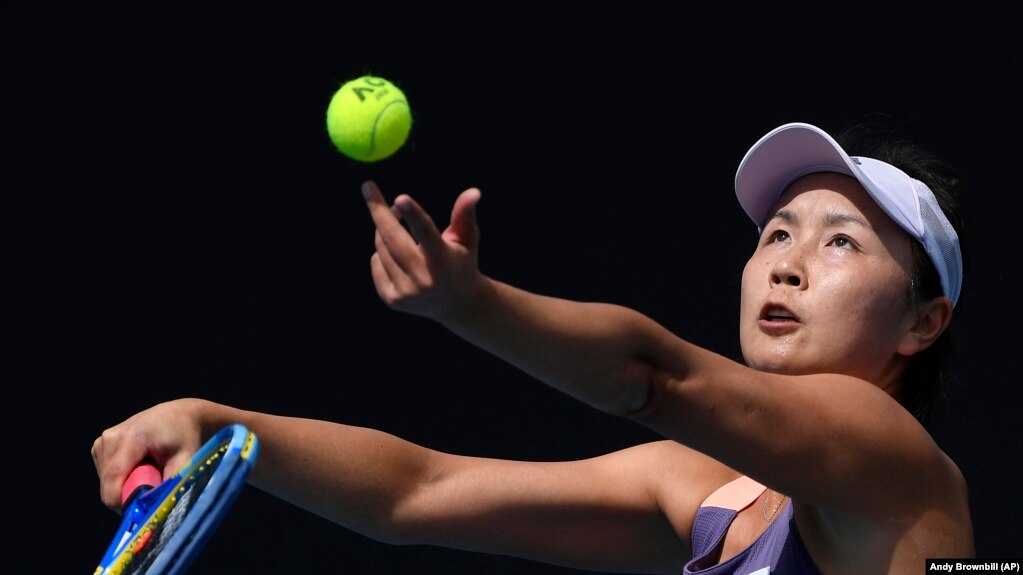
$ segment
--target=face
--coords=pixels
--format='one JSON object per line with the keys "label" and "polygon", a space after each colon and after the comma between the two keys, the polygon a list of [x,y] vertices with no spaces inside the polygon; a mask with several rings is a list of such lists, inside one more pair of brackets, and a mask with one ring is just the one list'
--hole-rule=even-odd
{"label": "face", "polygon": [[743,356],[752,368],[778,373],[799,374],[831,372],[856,376],[885,387],[896,380],[904,360],[895,350],[913,323],[909,294],[909,275],[912,265],[911,237],[883,212],[854,178],[836,173],[819,173],[801,177],[781,196],[753,254],[743,270],[740,318],[740,334]]}

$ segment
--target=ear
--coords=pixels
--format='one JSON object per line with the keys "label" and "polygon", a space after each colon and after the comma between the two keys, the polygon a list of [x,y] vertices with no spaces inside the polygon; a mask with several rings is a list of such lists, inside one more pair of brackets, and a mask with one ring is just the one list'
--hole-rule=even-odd
{"label": "ear", "polygon": [[897,353],[906,356],[911,356],[927,348],[940,337],[951,321],[953,310],[953,306],[950,299],[946,296],[941,296],[921,305],[917,313],[916,321],[904,335],[897,349]]}

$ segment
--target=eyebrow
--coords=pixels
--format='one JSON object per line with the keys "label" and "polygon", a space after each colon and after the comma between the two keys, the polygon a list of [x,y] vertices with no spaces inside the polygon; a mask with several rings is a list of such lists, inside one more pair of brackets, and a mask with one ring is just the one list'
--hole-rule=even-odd
{"label": "eyebrow", "polygon": [[[828,226],[834,226],[846,224],[855,224],[868,229],[872,229],[872,226],[864,219],[858,216],[847,213],[832,211],[828,211],[824,217],[824,223]],[[785,209],[779,209],[769,216],[768,222],[777,219],[781,220],[787,223],[798,223],[799,218],[796,214],[789,210]]]}
{"label": "eyebrow", "polygon": [[832,226],[846,224],[855,224],[868,229],[872,229],[872,226],[863,218],[851,214],[829,211],[825,216],[824,220],[826,225]]}

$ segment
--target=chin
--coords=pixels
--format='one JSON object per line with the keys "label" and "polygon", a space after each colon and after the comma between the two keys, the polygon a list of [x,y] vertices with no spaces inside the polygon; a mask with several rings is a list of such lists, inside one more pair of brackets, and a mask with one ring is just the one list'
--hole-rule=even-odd
{"label": "chin", "polygon": [[801,375],[814,372],[804,365],[794,362],[791,357],[781,357],[775,356],[773,357],[747,359],[747,365],[751,368],[763,372],[790,375]]}
{"label": "chin", "polygon": [[781,363],[763,362],[748,363],[750,368],[760,371],[769,373],[786,374],[786,375],[795,373],[790,366]]}

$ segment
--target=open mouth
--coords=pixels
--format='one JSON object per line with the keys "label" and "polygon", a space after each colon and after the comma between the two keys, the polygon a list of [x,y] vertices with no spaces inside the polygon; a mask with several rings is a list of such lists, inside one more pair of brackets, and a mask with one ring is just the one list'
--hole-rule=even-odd
{"label": "open mouth", "polygon": [[768,322],[798,322],[798,318],[788,309],[783,306],[775,304],[769,304],[764,306],[761,315],[761,319]]}

